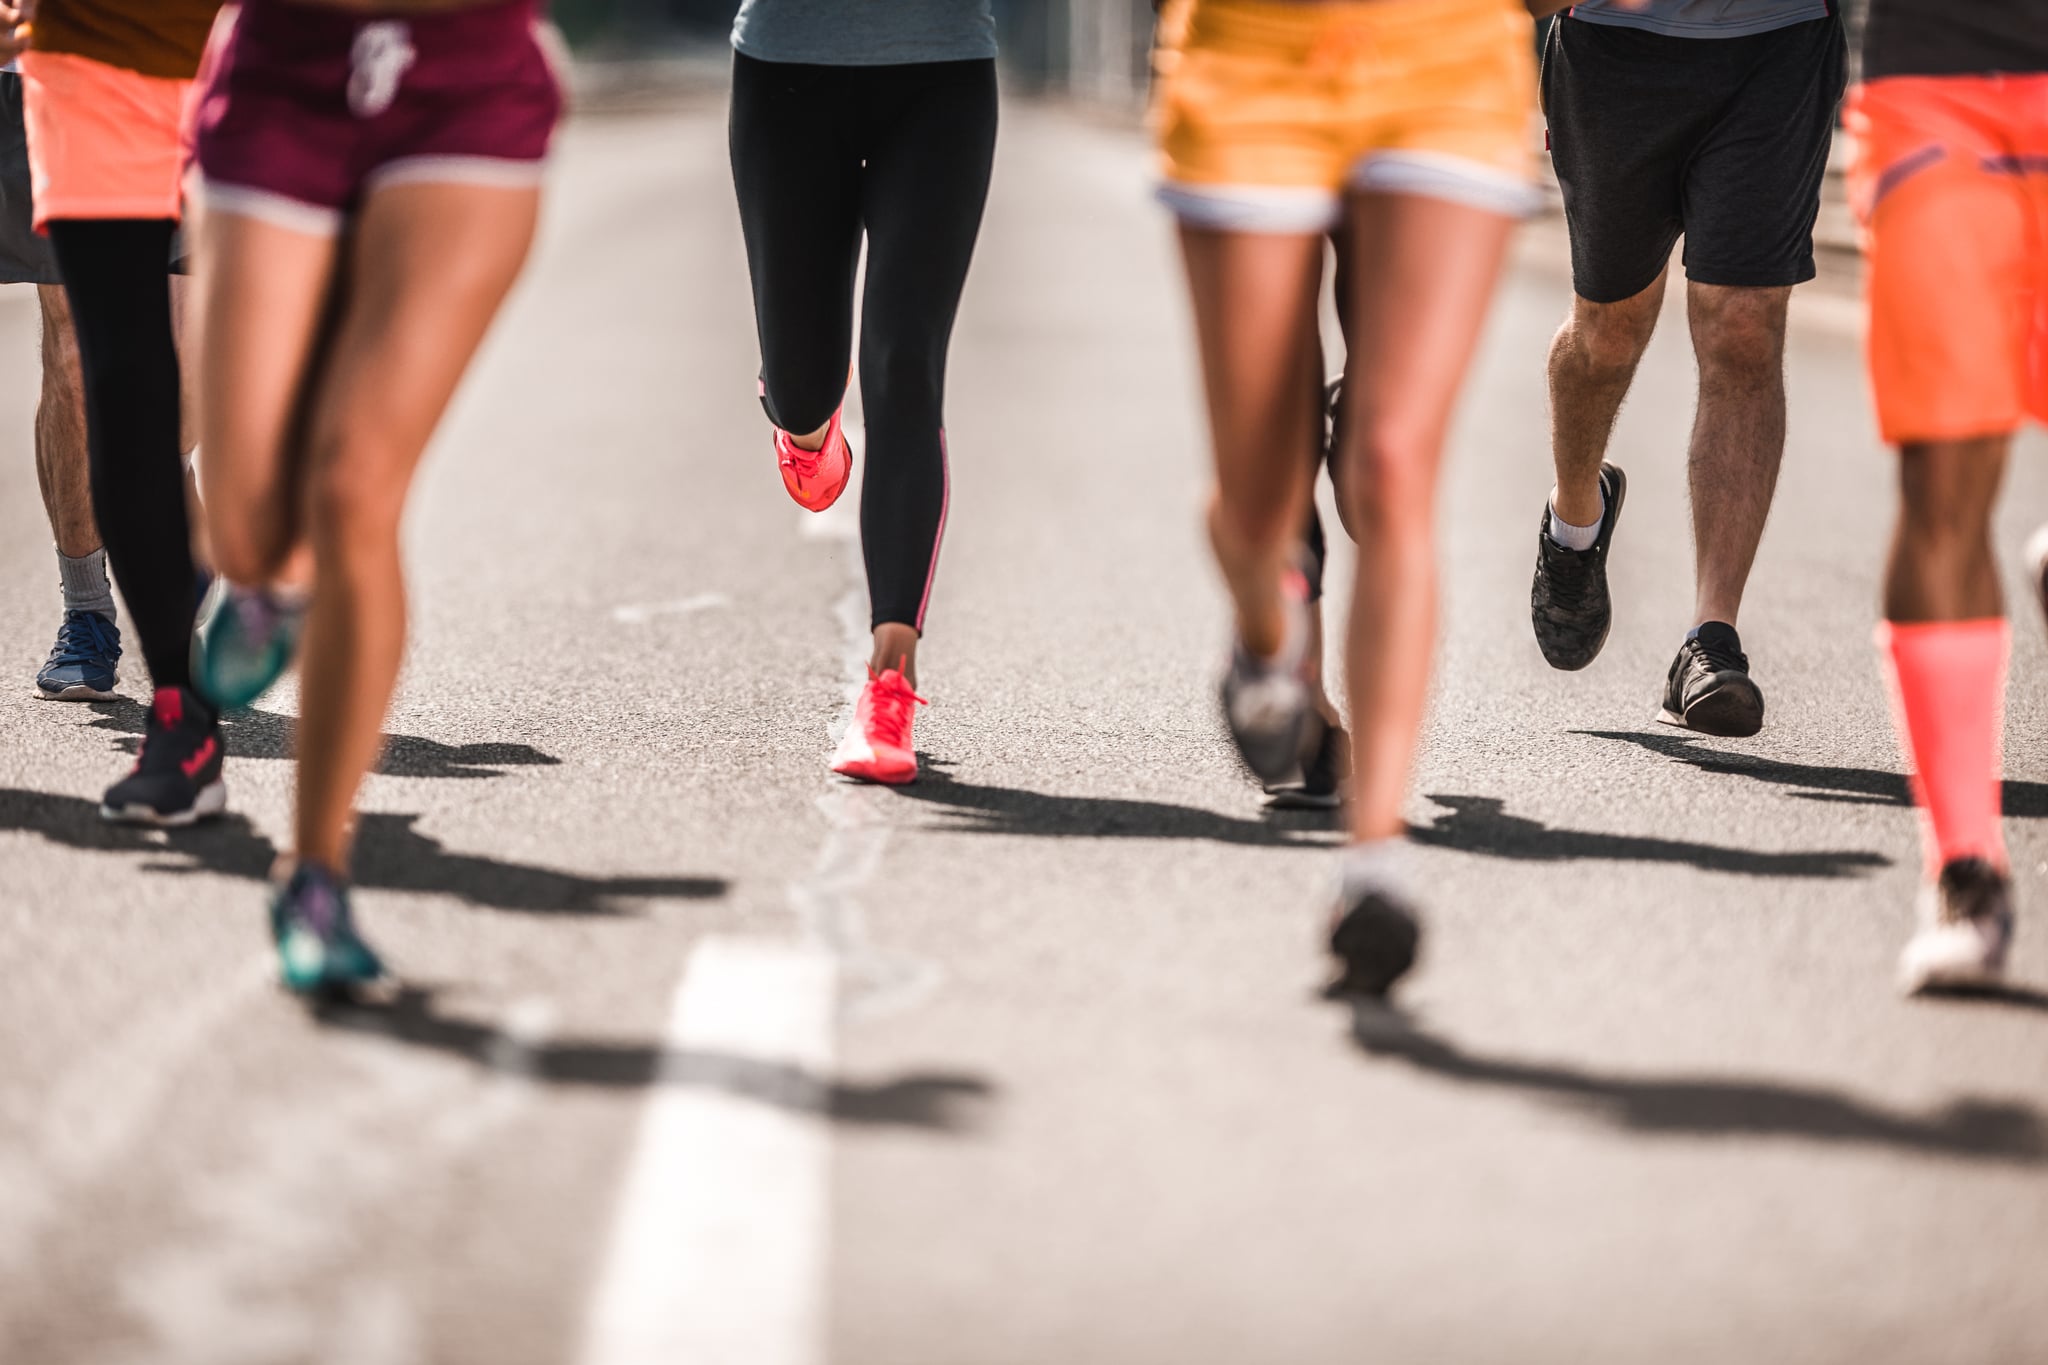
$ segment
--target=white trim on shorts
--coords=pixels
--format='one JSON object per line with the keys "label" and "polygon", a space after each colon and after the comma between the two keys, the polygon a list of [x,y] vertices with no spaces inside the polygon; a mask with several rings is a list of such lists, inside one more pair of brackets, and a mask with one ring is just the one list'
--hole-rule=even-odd
{"label": "white trim on shorts", "polygon": [[395,184],[422,183],[442,183],[513,189],[535,188],[543,182],[545,171],[545,161],[472,155],[445,155],[424,154],[391,160],[376,167],[363,179],[364,192]]}
{"label": "white trim on shorts", "polygon": [[198,179],[202,204],[208,212],[224,212],[249,217],[288,230],[312,236],[334,236],[341,230],[345,216],[341,210],[300,200],[272,191],[209,179],[202,174]]}
{"label": "white trim on shorts", "polygon": [[1355,165],[1347,179],[1349,189],[1439,199],[1518,219],[1529,217],[1542,205],[1542,195],[1528,179],[1466,157],[1429,151],[1389,150],[1370,154]]}
{"label": "white trim on shorts", "polygon": [[1160,185],[1156,196],[1186,227],[1250,233],[1295,234],[1322,234],[1337,225],[1341,217],[1341,200],[1336,191],[1314,187],[1247,185],[1211,185],[1169,180]]}

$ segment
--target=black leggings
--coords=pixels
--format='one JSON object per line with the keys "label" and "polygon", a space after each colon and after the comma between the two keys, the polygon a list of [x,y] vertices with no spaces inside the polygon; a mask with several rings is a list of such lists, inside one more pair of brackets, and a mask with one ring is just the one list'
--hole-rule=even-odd
{"label": "black leggings", "polygon": [[771,421],[786,432],[809,433],[825,425],[844,398],[853,333],[854,283],[864,229],[869,242],[858,366],[867,440],[860,520],[873,624],[902,623],[922,631],[949,499],[942,405],[947,349],[988,191],[997,120],[994,61],[842,67],[763,62],[736,53],[730,123],[731,157],[753,288],[762,357],[763,400]]}
{"label": "black leggings", "polygon": [[180,433],[180,383],[167,270],[175,224],[169,220],[58,220],[48,230],[71,309],[79,348],[87,414],[91,488],[98,527],[155,686],[187,686],[196,594]]}

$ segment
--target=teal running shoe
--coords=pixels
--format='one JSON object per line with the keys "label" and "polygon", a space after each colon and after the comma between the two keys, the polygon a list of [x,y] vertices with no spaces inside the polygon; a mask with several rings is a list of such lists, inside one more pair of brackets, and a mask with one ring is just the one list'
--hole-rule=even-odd
{"label": "teal running shoe", "polygon": [[193,635],[192,672],[195,685],[218,709],[234,709],[251,705],[283,675],[295,656],[305,617],[305,605],[264,590],[246,589],[222,582],[211,607]]}
{"label": "teal running shoe", "polygon": [[387,974],[380,960],[354,929],[346,884],[322,866],[301,862],[274,895],[270,909],[271,927],[279,954],[282,985],[301,996],[346,994],[353,988],[377,982]]}

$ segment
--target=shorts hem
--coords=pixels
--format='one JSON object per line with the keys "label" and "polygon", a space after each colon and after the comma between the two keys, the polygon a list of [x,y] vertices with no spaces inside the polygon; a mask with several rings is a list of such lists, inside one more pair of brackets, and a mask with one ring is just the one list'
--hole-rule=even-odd
{"label": "shorts hem", "polygon": [[1227,184],[1196,184],[1168,179],[1157,189],[1157,198],[1187,227],[1258,234],[1321,235],[1336,226],[1342,218],[1341,196],[1334,190],[1315,187]]}
{"label": "shorts hem", "polygon": [[338,235],[345,217],[341,209],[312,203],[273,191],[209,179],[202,176],[200,182],[203,202],[208,212],[221,212],[250,218],[303,235],[325,237]]}
{"label": "shorts hem", "polygon": [[1880,414],[1880,438],[1889,446],[1900,447],[1905,445],[1956,442],[2016,435],[2029,421],[2027,414],[2019,414],[2007,419],[1990,419],[1983,421],[1954,423],[1947,430],[1931,431],[1924,427],[1898,428],[1886,424]]}
{"label": "shorts hem", "polygon": [[38,234],[46,234],[47,225],[53,221],[138,219],[182,221],[182,203],[175,198],[167,201],[161,196],[46,196],[36,204],[32,227]]}
{"label": "shorts hem", "polygon": [[1346,181],[1349,190],[1436,199],[1486,211],[1515,220],[1529,217],[1541,206],[1541,194],[1529,180],[1480,161],[1453,154],[1416,150],[1394,150],[1373,152],[1355,164]]}
{"label": "shorts hem", "polygon": [[1710,286],[1737,288],[1788,288],[1809,282],[1817,277],[1817,267],[1811,260],[1796,271],[1733,271],[1685,266],[1687,281]]}
{"label": "shorts hem", "polygon": [[544,181],[545,160],[477,155],[447,155],[424,154],[395,159],[378,166],[363,179],[364,192],[392,185],[432,183],[513,189],[536,188]]}

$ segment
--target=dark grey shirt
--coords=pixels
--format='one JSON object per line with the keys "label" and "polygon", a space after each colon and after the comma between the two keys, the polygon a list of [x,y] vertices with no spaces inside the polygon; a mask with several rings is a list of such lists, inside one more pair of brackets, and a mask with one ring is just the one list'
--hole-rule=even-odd
{"label": "dark grey shirt", "polygon": [[886,65],[993,58],[998,52],[991,0],[743,0],[732,29],[732,45],[744,55],[763,61],[833,65]]}
{"label": "dark grey shirt", "polygon": [[1636,28],[1676,37],[1727,38],[1754,34],[1826,17],[1831,11],[1827,0],[1652,0],[1643,9],[1631,10],[1611,0],[1593,0],[1572,6],[1571,17],[1589,22]]}

